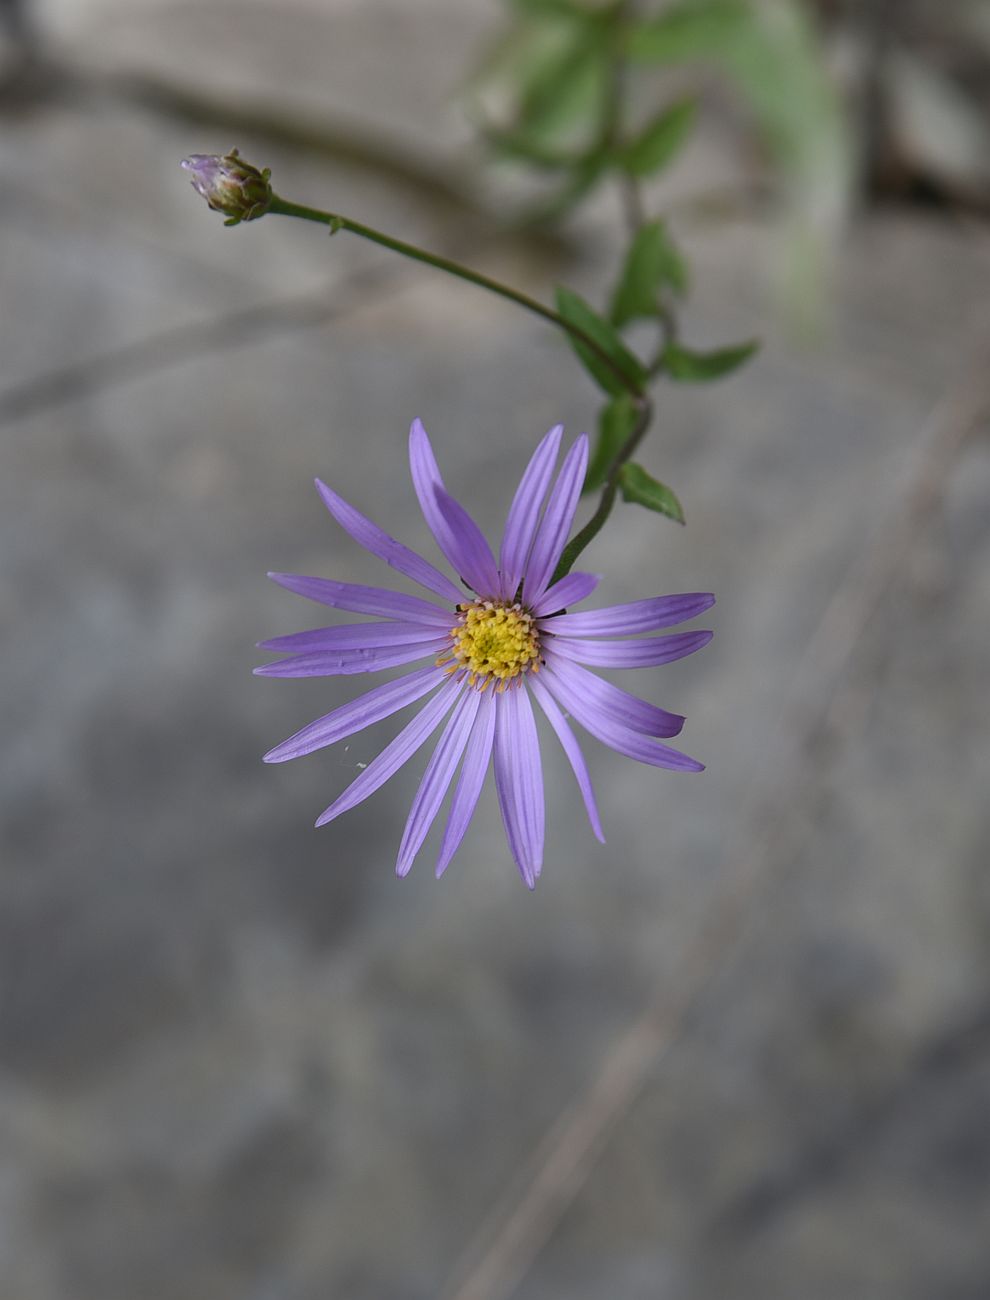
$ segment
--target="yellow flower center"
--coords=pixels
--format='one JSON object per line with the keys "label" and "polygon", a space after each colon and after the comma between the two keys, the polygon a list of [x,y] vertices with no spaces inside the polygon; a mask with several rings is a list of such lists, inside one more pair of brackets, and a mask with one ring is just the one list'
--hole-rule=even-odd
{"label": "yellow flower center", "polygon": [[483,690],[494,680],[497,690],[503,690],[510,681],[527,671],[538,671],[540,648],[538,633],[532,616],[518,604],[509,605],[489,600],[478,600],[472,604],[458,606],[459,624],[451,629],[452,647],[437,663],[450,665],[447,670],[450,674],[466,668],[469,684]]}

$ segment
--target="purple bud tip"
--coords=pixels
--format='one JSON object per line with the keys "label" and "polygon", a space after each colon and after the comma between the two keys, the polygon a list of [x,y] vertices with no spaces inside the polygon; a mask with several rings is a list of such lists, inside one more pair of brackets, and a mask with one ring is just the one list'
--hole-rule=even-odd
{"label": "purple bud tip", "polygon": [[269,209],[273,197],[269,169],[260,170],[240,158],[235,148],[226,155],[192,155],[182,160],[180,165],[191,174],[191,183],[211,209],[222,212],[227,218],[226,224],[231,225],[263,216]]}

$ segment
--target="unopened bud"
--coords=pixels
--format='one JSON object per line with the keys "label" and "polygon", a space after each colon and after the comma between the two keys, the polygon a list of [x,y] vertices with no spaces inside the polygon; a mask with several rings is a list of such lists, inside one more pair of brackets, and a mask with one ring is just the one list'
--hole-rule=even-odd
{"label": "unopened bud", "polygon": [[273,194],[270,182],[270,169],[260,170],[240,158],[235,148],[225,155],[193,155],[181,161],[181,166],[191,173],[191,183],[211,208],[227,216],[226,225],[233,225],[263,216],[270,206]]}

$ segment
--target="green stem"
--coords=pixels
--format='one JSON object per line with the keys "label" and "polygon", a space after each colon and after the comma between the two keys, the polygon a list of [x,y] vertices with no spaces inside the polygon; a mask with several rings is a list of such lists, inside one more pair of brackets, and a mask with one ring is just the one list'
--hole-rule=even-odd
{"label": "green stem", "polygon": [[291,216],[327,225],[333,233],[346,230],[410,259],[442,271],[508,300],[553,324],[579,341],[610,369],[635,400],[644,398],[644,393],[638,381],[627,373],[584,331],[568,322],[555,311],[530,296],[454,261],[393,237],[342,215],[323,211],[286,200],[273,194],[268,213]]}
{"label": "green stem", "polygon": [[653,408],[648,396],[636,399],[637,417],[632,430],[613,460],[595,512],[586,524],[567,544],[550,583],[555,582],[568,573],[580,554],[601,530],[608,518],[615,503],[621,468],[631,457],[647,431],[652,420]]}

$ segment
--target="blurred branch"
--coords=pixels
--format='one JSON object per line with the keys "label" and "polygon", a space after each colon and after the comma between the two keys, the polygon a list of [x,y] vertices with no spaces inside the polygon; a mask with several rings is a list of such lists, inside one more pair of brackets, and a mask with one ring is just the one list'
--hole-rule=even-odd
{"label": "blurred branch", "polygon": [[[853,714],[841,708],[843,678],[883,595],[899,574],[919,537],[963,444],[990,416],[990,341],[984,340],[968,370],[938,405],[916,443],[907,475],[861,564],[855,564],[842,580],[807,646],[803,663],[809,675],[800,672],[779,729],[792,740],[786,762],[764,783],[770,792],[756,805],[748,850],[722,868],[723,888],[711,904],[673,982],[665,983],[651,1004],[618,1038],[586,1092],[564,1110],[453,1270],[441,1300],[505,1300],[512,1296],[591,1174],[611,1135],[643,1090],[646,1081],[719,978],[725,977],[757,911],[756,905],[799,852],[807,833],[808,812],[821,790],[819,741],[848,723]],[[765,752],[776,753],[781,747],[771,742]]]}

